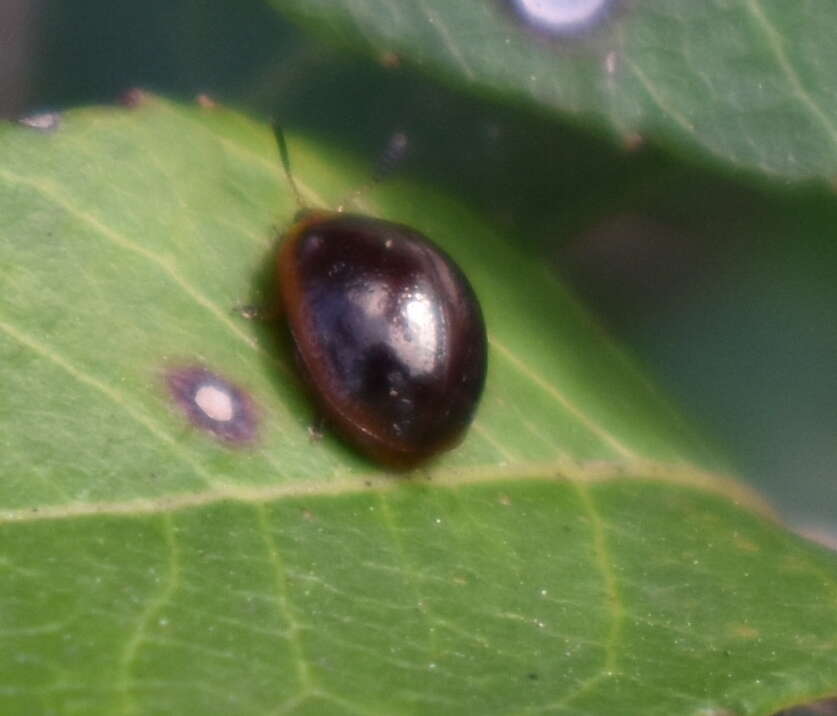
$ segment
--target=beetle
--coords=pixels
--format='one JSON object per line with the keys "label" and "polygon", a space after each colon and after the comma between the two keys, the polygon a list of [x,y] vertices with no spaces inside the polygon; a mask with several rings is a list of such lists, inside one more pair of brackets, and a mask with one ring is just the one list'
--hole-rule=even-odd
{"label": "beetle", "polygon": [[460,442],[473,417],[484,387],[487,364],[486,328],[480,304],[468,279],[451,257],[422,233],[406,225],[364,215],[305,208],[291,173],[282,130],[274,127],[285,173],[301,207],[280,242],[277,261],[278,291],[303,379],[329,423],[348,441],[372,459],[397,470],[411,468]]}

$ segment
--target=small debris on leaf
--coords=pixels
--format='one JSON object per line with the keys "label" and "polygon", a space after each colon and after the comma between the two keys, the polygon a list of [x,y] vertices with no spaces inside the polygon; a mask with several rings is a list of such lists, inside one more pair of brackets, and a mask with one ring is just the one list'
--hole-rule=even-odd
{"label": "small debris on leaf", "polygon": [[206,109],[215,109],[218,105],[217,101],[209,95],[205,93],[201,93],[196,96],[195,101],[201,108]]}
{"label": "small debris on leaf", "polygon": [[141,106],[147,102],[149,98],[148,92],[138,87],[132,87],[123,92],[118,99],[118,103],[122,106],[129,109],[133,109]]}
{"label": "small debris on leaf", "polygon": [[43,132],[50,132],[54,131],[60,126],[61,120],[61,114],[58,112],[44,112],[31,114],[18,119],[18,124],[23,126]]}

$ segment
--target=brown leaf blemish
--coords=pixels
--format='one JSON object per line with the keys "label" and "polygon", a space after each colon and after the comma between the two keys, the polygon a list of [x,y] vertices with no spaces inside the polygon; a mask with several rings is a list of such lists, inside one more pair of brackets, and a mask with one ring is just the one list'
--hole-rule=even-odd
{"label": "brown leaf blemish", "polygon": [[742,639],[751,640],[756,639],[760,636],[760,632],[756,629],[746,624],[739,624],[737,625],[732,625],[731,630],[734,637]]}
{"label": "brown leaf blemish", "polygon": [[196,96],[195,100],[200,108],[209,110],[217,108],[218,104],[216,100],[208,94],[202,93]]}
{"label": "brown leaf blemish", "polygon": [[253,400],[243,389],[219,375],[200,365],[186,365],[167,370],[165,380],[170,396],[176,405],[186,416],[192,424],[228,445],[243,446],[252,443],[257,436],[258,416]]}
{"label": "brown leaf blemish", "polygon": [[149,94],[141,88],[137,87],[131,87],[120,94],[118,98],[118,104],[128,109],[135,109],[146,104],[149,100]]}

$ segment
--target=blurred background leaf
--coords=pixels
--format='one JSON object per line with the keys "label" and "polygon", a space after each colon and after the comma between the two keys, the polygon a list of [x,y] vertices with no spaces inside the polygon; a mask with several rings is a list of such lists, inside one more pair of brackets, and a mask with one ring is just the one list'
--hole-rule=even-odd
{"label": "blurred background leaf", "polygon": [[439,76],[464,89],[488,91],[509,101],[537,104],[589,125],[593,121],[618,138],[638,133],[662,137],[679,152],[711,154],[716,160],[788,178],[834,177],[837,166],[837,85],[833,78],[837,49],[832,39],[837,29],[837,7],[830,3],[748,0],[744,2],[668,0],[652,3],[593,0],[572,3],[528,0],[453,3],[441,0],[394,4],[385,0],[271,0],[278,9],[287,9],[318,31],[346,45],[363,48],[372,54],[395,53],[412,66]]}

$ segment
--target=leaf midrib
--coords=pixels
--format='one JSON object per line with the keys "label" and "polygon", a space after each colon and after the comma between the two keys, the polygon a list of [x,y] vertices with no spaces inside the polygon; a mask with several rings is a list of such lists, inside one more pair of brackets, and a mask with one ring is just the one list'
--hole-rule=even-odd
{"label": "leaf midrib", "polygon": [[269,486],[250,486],[216,482],[208,489],[200,492],[180,493],[152,498],[137,498],[117,501],[75,502],[62,505],[33,506],[11,510],[0,510],[0,525],[48,520],[59,520],[104,515],[120,515],[133,516],[169,513],[199,508],[226,501],[254,504],[262,504],[305,497],[334,497],[346,495],[386,493],[404,489],[450,489],[499,483],[548,482],[572,484],[593,484],[629,480],[645,484],[673,485],[723,497],[763,517],[774,518],[772,510],[758,493],[722,473],[703,470],[687,465],[638,459],[622,461],[580,463],[570,460],[539,462],[522,462],[500,466],[492,464],[460,468],[427,469],[407,478],[378,473],[350,473],[323,479],[307,479]]}

